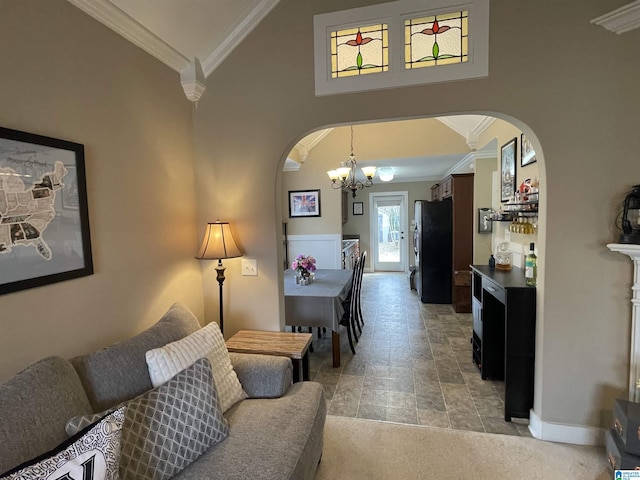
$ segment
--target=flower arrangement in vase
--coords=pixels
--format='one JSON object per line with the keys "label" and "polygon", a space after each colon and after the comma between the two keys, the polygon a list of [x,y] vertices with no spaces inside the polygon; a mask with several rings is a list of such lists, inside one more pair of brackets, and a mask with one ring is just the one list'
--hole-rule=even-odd
{"label": "flower arrangement in vase", "polygon": [[304,284],[309,283],[310,278],[312,272],[315,272],[316,268],[316,262],[315,258],[309,255],[299,254],[292,263],[291,266],[292,270],[295,270],[297,275],[297,280],[300,279],[298,283],[302,283],[302,280],[304,280]]}

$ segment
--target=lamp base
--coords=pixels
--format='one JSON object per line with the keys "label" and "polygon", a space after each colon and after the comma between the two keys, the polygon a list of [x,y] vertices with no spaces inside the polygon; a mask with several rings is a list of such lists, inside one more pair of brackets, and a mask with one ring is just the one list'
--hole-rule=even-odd
{"label": "lamp base", "polygon": [[620,235],[618,243],[623,244],[640,244],[640,233],[636,233],[624,234],[624,233]]}

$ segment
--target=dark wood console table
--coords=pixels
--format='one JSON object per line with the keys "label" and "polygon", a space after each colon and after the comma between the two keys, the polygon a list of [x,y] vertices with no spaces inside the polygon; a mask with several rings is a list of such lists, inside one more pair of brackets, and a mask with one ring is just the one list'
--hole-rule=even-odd
{"label": "dark wood console table", "polygon": [[533,405],[535,344],[536,302],[536,288],[526,286],[524,272],[521,268],[514,267],[509,271],[491,269],[486,265],[471,265],[472,272],[473,352],[473,361],[479,369],[482,379],[504,380],[505,384],[505,420],[510,422],[512,417],[529,418],[529,412]]}

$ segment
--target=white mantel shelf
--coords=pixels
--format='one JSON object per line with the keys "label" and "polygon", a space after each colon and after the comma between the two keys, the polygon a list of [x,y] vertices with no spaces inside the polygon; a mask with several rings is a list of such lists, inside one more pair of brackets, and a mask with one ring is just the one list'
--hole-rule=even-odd
{"label": "white mantel shelf", "polygon": [[630,257],[634,263],[634,282],[632,288],[632,322],[631,341],[630,364],[629,393],[629,400],[637,402],[640,401],[640,324],[640,284],[640,245],[634,244],[608,244],[607,246],[611,251],[621,253]]}

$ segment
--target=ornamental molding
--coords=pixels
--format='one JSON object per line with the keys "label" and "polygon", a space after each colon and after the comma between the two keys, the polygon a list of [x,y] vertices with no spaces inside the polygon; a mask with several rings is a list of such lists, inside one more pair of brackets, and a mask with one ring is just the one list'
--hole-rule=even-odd
{"label": "ornamental molding", "polygon": [[625,33],[640,27],[640,0],[637,0],[624,6],[614,10],[606,14],[591,20],[591,23],[601,26],[610,31],[617,34]]}

